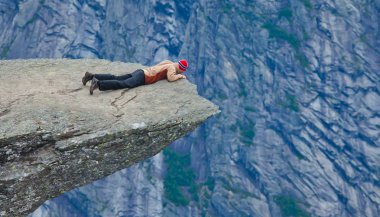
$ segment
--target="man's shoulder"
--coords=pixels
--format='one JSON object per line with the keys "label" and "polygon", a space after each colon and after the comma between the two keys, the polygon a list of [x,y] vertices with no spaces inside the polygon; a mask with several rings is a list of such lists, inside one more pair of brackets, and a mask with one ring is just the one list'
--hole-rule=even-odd
{"label": "man's shoulder", "polygon": [[171,70],[175,70],[175,65],[173,64],[167,64],[167,67],[166,68]]}

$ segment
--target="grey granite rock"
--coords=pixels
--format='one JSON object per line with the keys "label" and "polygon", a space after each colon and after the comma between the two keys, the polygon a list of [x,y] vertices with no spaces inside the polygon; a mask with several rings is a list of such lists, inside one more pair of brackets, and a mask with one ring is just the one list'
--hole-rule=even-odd
{"label": "grey granite rock", "polygon": [[209,117],[220,112],[216,106],[197,94],[196,86],[183,79],[175,82],[160,81],[152,85],[141,86],[137,88],[103,92],[95,91],[93,95],[89,95],[89,85],[83,87],[81,79],[85,71],[96,73],[109,72],[115,74],[127,73],[142,67],[142,65],[101,60],[91,60],[42,59],[38,60],[24,60],[0,61],[0,80],[4,81],[0,87],[0,190],[0,216],[22,216],[31,212],[45,201],[74,188],[104,177],[154,155],[160,152],[165,146],[194,129]]}

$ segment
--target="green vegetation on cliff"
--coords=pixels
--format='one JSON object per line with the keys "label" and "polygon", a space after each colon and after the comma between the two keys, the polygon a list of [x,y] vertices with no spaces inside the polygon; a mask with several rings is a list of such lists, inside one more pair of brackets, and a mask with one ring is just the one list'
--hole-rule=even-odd
{"label": "green vegetation on cliff", "polygon": [[297,49],[300,47],[300,43],[297,37],[287,32],[276,25],[269,22],[261,26],[264,28],[269,32],[269,37],[276,38],[278,38],[286,41],[292,46],[296,49]]}
{"label": "green vegetation on cliff", "polygon": [[305,211],[294,198],[288,196],[280,195],[274,198],[275,203],[279,206],[280,209],[283,216],[286,217],[308,217],[311,215]]}
{"label": "green vegetation on cliff", "polygon": [[[167,147],[164,152],[164,157],[167,168],[166,174],[164,178],[164,183],[165,197],[174,204],[178,206],[185,206],[189,204],[190,198],[185,194],[190,194],[192,198],[196,201],[199,199],[197,194],[198,190],[198,186],[195,182],[195,174],[191,167],[191,161],[189,155],[181,155],[176,153]],[[184,190],[187,189],[187,191]]]}

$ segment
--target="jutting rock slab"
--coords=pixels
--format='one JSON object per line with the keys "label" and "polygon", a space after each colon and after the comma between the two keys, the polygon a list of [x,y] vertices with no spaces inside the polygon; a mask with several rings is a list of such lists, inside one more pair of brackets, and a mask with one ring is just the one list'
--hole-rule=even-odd
{"label": "jutting rock slab", "polygon": [[185,80],[170,82],[164,80],[151,85],[141,86],[137,88],[103,92],[96,90],[93,95],[89,95],[89,84],[82,86],[81,79],[85,72],[121,74],[131,72],[144,66],[137,64],[93,60],[39,59],[37,60],[22,60],[0,61],[0,216],[25,216],[30,213],[45,201],[74,188],[102,178],[137,162],[155,155],[167,145],[191,131],[211,116],[219,113],[218,107],[197,94],[196,86]]}

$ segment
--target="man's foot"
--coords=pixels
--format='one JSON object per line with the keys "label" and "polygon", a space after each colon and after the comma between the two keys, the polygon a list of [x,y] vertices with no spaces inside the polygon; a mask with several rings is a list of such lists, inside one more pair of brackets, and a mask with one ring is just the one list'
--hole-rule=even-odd
{"label": "man's foot", "polygon": [[90,94],[92,95],[94,90],[99,88],[98,83],[98,79],[97,79],[94,77],[91,82],[90,90]]}
{"label": "man's foot", "polygon": [[94,78],[94,74],[88,72],[87,71],[82,79],[83,86],[84,85],[86,85],[86,83]]}

